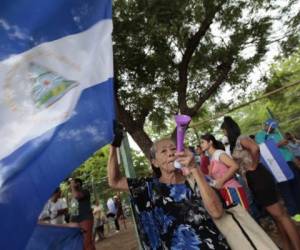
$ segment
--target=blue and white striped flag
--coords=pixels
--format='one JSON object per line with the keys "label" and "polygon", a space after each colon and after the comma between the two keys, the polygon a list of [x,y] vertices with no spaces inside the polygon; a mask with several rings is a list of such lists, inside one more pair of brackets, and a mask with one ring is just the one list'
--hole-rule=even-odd
{"label": "blue and white striped flag", "polygon": [[66,0],[62,1],[48,0],[2,0],[0,10],[0,136],[1,140],[0,159],[0,248],[4,250],[24,249],[37,221],[38,215],[47,199],[58,184],[95,151],[112,140],[113,134],[113,120],[115,116],[113,97],[113,70],[111,34],[112,30],[112,0]]}
{"label": "blue and white striped flag", "polygon": [[278,183],[286,181],[294,178],[294,175],[284,158],[278,148],[274,140],[272,139],[268,139],[263,143],[259,144],[262,163],[268,168],[273,175],[275,179]]}

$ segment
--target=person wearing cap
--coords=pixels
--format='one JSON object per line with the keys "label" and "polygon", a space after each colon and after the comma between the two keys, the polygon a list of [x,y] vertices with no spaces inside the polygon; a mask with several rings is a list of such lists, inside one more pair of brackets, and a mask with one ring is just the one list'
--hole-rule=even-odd
{"label": "person wearing cap", "polygon": [[294,156],[289,150],[287,146],[288,142],[286,139],[284,139],[277,129],[279,125],[275,119],[267,119],[265,123],[264,129],[258,132],[255,137],[256,143],[260,144],[264,142],[269,139],[273,139],[277,145],[278,148],[290,168],[293,172],[295,177],[291,180],[283,182],[278,183],[278,188],[287,208],[287,209],[293,220],[300,223],[300,197],[299,193],[300,187],[300,174],[293,160]]}

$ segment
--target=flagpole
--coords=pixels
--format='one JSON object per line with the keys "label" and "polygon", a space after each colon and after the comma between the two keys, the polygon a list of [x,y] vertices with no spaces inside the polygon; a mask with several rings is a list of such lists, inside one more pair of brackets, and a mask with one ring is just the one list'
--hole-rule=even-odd
{"label": "flagpole", "polygon": [[[127,133],[126,131],[124,134],[124,136],[119,152],[121,156],[121,161],[124,168],[126,177],[129,178],[136,178],[136,174],[133,165],[133,163],[131,155],[129,143]],[[141,250],[143,249],[141,243],[137,228],[136,220],[133,208],[133,205],[130,201],[131,207],[131,211],[133,215],[133,218],[136,236],[137,236],[139,248]]]}

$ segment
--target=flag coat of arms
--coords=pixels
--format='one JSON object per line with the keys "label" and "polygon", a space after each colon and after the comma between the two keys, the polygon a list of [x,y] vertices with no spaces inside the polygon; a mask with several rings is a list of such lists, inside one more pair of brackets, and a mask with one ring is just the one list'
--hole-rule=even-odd
{"label": "flag coat of arms", "polygon": [[285,160],[278,148],[274,140],[272,139],[268,139],[263,143],[259,144],[262,164],[268,168],[273,175],[275,179],[278,183],[283,182],[290,180],[294,178],[294,175],[292,171]]}
{"label": "flag coat of arms", "polygon": [[62,1],[48,0],[2,0],[0,11],[0,136],[1,140],[0,155],[0,249],[15,250],[24,249],[35,227],[39,213],[56,186],[95,151],[112,140],[113,134],[114,107],[112,45],[111,37],[112,29],[112,0],[66,0]]}

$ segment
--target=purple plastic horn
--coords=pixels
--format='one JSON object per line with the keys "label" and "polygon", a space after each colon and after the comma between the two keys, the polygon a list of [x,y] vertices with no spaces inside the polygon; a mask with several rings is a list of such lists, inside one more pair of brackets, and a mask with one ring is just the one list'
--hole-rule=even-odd
{"label": "purple plastic horn", "polygon": [[[177,152],[181,152],[184,151],[184,141],[185,133],[187,126],[191,120],[191,117],[186,115],[177,115],[176,114],[175,119],[177,126]],[[181,168],[181,164],[179,162],[175,161],[174,164],[175,168]]]}
{"label": "purple plastic horn", "polygon": [[181,152],[184,151],[184,139],[185,133],[187,126],[191,120],[191,117],[186,115],[177,115],[176,114],[175,119],[177,126],[177,152]]}

